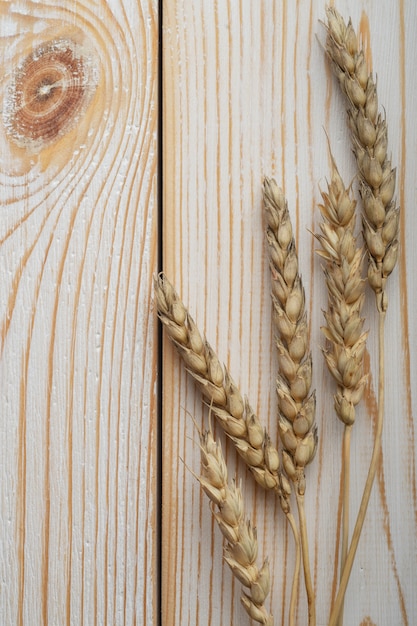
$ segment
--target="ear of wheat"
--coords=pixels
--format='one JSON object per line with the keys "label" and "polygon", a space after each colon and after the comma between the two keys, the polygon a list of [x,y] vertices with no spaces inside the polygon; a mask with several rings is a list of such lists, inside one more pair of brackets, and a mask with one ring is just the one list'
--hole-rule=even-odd
{"label": "ear of wheat", "polygon": [[348,426],[355,422],[355,407],[362,397],[368,377],[364,373],[363,357],[365,352],[367,333],[363,331],[364,319],[361,315],[364,299],[364,290],[365,282],[362,277],[362,270],[364,251],[358,245],[354,234],[355,224],[355,211],[356,203],[350,189],[346,189],[340,176],[333,158],[331,156],[331,179],[326,192],[322,192],[323,203],[319,207],[324,220],[320,225],[321,234],[315,235],[322,247],[317,252],[325,262],[323,269],[325,276],[328,293],[328,309],[325,313],[326,325],[322,330],[327,340],[327,347],[322,350],[329,370],[338,386],[334,399],[335,411],[341,421]]}
{"label": "ear of wheat", "polygon": [[264,604],[270,590],[270,579],[268,558],[259,570],[256,564],[258,546],[256,529],[245,517],[243,501],[241,490],[234,479],[229,485],[226,465],[220,444],[214,440],[212,431],[200,431],[201,475],[196,477],[210,500],[212,512],[225,539],[224,558],[235,576],[248,591],[242,592],[241,601],[249,616],[258,623],[268,626],[273,626],[273,617],[267,611]]}
{"label": "ear of wheat", "polygon": [[391,166],[387,151],[388,142],[386,121],[378,111],[378,100],[376,84],[367,68],[364,51],[358,48],[358,41],[350,20],[347,25],[334,7],[327,7],[326,12],[328,20],[326,50],[341,89],[347,98],[348,110],[348,121],[352,139],[352,144],[358,167],[360,183],[360,191],[364,210],[363,221],[363,232],[369,256],[369,264],[368,275],[369,283],[376,295],[378,310],[386,311],[388,304],[386,289],[386,281],[396,264],[398,252],[399,212],[394,199],[396,171]]}
{"label": "ear of wheat", "polygon": [[283,447],[282,458],[286,474],[294,484],[298,510],[305,585],[307,595],[310,626],[315,625],[315,598],[310,569],[308,540],[304,506],[304,497],[306,485],[305,468],[314,458],[317,448],[317,426],[315,422],[315,413],[316,401],[315,392],[310,393],[312,374],[312,360],[309,348],[308,331],[304,290],[298,268],[298,259],[287,202],[282,191],[274,180],[266,178],[263,185],[264,212],[267,225],[266,234],[269,251],[272,282],[273,321],[276,334],[276,343],[278,352],[279,370],[277,381],[277,389],[279,413],[278,422],[280,436]]}
{"label": "ear of wheat", "polygon": [[223,367],[214,351],[206,340],[200,333],[195,323],[167,277],[162,273],[154,280],[154,287],[160,320],[164,325],[168,336],[182,358],[188,371],[201,389],[220,425],[233,442],[239,454],[243,458],[257,482],[267,489],[281,493],[279,474],[280,463],[278,453],[268,434],[251,408],[247,399],[243,398],[238,388],[233,381],[227,369]]}

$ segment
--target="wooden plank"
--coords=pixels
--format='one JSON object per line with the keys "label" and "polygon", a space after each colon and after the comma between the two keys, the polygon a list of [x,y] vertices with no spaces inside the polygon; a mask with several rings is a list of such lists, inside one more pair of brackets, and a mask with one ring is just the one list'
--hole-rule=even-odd
{"label": "wooden plank", "polygon": [[[273,437],[277,436],[274,382],[276,365],[271,329],[268,267],[265,250],[261,209],[261,183],[264,175],[274,175],[286,191],[294,224],[309,307],[320,440],[316,462],[309,468],[306,500],[314,583],[317,595],[317,624],[326,624],[337,575],[334,556],[337,545],[341,426],[333,414],[332,389],[320,352],[325,289],[310,230],[317,228],[319,191],[330,171],[324,129],[328,132],[337,163],[347,183],[355,176],[343,104],[315,34],[323,41],[324,2],[275,2],[271,0],[210,3],[200,0],[190,3],[168,0],[163,4],[164,218],[164,267],[192,314]],[[416,401],[416,342],[414,269],[417,259],[412,237],[416,230],[415,164],[417,155],[417,132],[414,121],[417,100],[415,30],[417,5],[410,0],[394,3],[366,2],[338,2],[338,10],[353,21],[370,47],[380,100],[386,110],[393,163],[398,165],[398,195],[402,210],[400,262],[389,287],[390,304],[387,322],[387,390],[383,456],[346,599],[345,624],[415,624],[417,616],[414,575],[417,565],[416,446],[413,407]],[[199,450],[191,416],[207,426],[207,409],[170,346],[164,345],[162,617],[165,626],[249,623],[239,600],[240,588],[222,561],[222,538],[211,517],[207,501],[189,470],[199,471]],[[286,624],[294,548],[275,498],[255,487],[230,444],[217,432],[225,448],[230,474],[238,473],[248,510],[257,527],[261,558],[270,555],[272,577],[271,607],[277,624]],[[377,350],[374,303],[370,296],[364,312],[370,330],[368,364],[372,375],[370,389],[354,430],[351,516],[353,524],[370,457],[375,405]],[[305,597],[301,593],[298,624],[307,624]]]}
{"label": "wooden plank", "polygon": [[157,238],[156,226],[158,11],[156,0],[114,0],[110,2],[84,0],[76,3],[42,2],[0,2],[0,34],[2,119],[0,125],[1,281],[0,302],[1,380],[0,617],[1,624],[153,624],[157,622],[156,346],[155,317],[151,304],[152,275],[156,268]]}

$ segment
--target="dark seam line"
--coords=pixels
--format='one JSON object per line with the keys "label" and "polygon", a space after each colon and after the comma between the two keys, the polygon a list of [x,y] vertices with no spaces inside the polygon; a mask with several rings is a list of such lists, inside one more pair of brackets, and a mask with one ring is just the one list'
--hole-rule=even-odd
{"label": "dark seam line", "polygon": [[[162,344],[162,326],[158,321],[157,338],[157,444],[157,510],[156,514],[157,532],[157,562],[156,603],[158,613],[157,617],[158,625],[162,626],[162,497],[162,461],[163,457],[162,450],[162,395],[163,389],[162,366],[163,361]],[[163,265],[163,138],[163,100],[162,96],[163,52],[163,27],[162,10],[163,0],[158,0],[158,44],[157,48],[158,60],[157,94],[158,102],[157,152],[157,272],[162,271]]]}

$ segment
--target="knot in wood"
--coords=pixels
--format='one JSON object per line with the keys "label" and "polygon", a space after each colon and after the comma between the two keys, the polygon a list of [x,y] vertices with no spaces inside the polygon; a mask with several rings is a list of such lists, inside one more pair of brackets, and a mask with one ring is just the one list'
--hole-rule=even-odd
{"label": "knot in wood", "polygon": [[59,139],[74,127],[87,107],[97,86],[96,73],[91,58],[85,54],[83,47],[69,39],[60,39],[47,42],[39,46],[18,65],[6,93],[3,111],[3,121],[9,139],[19,146],[33,150],[39,150]]}

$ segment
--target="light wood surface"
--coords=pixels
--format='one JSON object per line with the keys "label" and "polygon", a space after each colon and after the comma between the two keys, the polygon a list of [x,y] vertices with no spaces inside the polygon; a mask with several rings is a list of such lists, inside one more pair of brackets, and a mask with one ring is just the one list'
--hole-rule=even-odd
{"label": "light wood surface", "polygon": [[[311,231],[317,227],[319,187],[324,187],[329,168],[325,130],[343,177],[349,183],[355,172],[346,124],[344,104],[331,75],[319,42],[324,39],[325,2],[315,1],[182,2],[166,0],[163,4],[163,141],[164,268],[197,322],[272,436],[276,437],[275,357],[271,328],[268,266],[265,250],[261,206],[262,176],[273,174],[286,191],[296,233],[302,274],[309,308],[320,442],[317,457],[308,471],[306,501],[314,583],[317,595],[317,623],[325,626],[337,579],[334,557],[338,544],[341,427],[332,409],[333,383],[329,380],[320,351],[325,289]],[[415,457],[416,347],[416,186],[417,130],[414,121],[417,99],[415,27],[417,23],[417,5],[412,1],[380,2],[339,1],[336,8],[359,29],[378,80],[378,95],[386,113],[393,164],[397,164],[398,198],[402,211],[400,261],[388,285],[390,302],[387,319],[386,414],[382,459],[346,600],[345,624],[386,626],[417,623],[417,499]],[[239,601],[240,587],[222,561],[222,538],[211,517],[208,502],[190,471],[199,472],[198,438],[191,418],[207,426],[208,412],[172,348],[164,344],[163,431],[162,623],[166,626],[250,623]],[[270,556],[272,579],[271,607],[277,624],[286,624],[294,550],[282,513],[272,495],[257,489],[231,446],[217,430],[224,447],[231,475],[236,471],[244,492],[247,509],[258,528],[260,559]],[[353,432],[351,524],[357,511],[371,453],[372,432],[376,411],[377,347],[375,305],[370,295],[364,311],[370,333],[366,366],[371,374],[369,390]],[[306,625],[306,599],[301,591],[297,624]]]}
{"label": "light wood surface", "polygon": [[157,234],[157,115],[158,19],[157,2],[129,0],[75,2],[0,2],[0,50],[2,117],[0,124],[0,346],[0,486],[0,624],[38,626],[42,625],[157,624],[157,546],[156,385],[157,367],[156,322],[151,303],[152,275],[156,268]]}
{"label": "light wood surface", "polygon": [[[158,94],[158,3],[154,0],[85,0],[77,2],[0,2],[0,208],[0,622],[8,625],[73,624],[192,626],[250,623],[239,602],[240,588],[222,561],[222,539],[191,471],[199,471],[199,453],[193,421],[208,425],[208,412],[172,348],[164,342],[160,369],[151,279],[157,264],[157,163],[162,158],[163,265],[190,311],[273,437],[277,437],[275,383],[276,362],[271,327],[269,280],[261,210],[262,176],[274,175],[285,190],[294,224],[309,308],[320,441],[317,457],[308,472],[306,501],[319,626],[325,626],[336,583],[335,553],[338,543],[341,426],[332,412],[332,388],[320,352],[325,289],[310,230],[317,228],[319,191],[329,173],[325,131],[346,182],[355,176],[343,104],[316,37],[323,42],[324,2],[278,0],[162,1],[162,93]],[[379,97],[387,116],[392,162],[397,165],[398,199],[402,209],[400,260],[388,287],[390,303],[387,319],[387,401],[382,460],[346,600],[345,625],[392,626],[417,624],[417,500],[415,418],[417,369],[416,279],[416,234],[417,88],[416,5],[414,0],[338,2],[338,9],[360,29],[378,80]],[[219,431],[230,471],[241,479],[246,507],[258,530],[259,559],[269,554],[272,578],[271,608],[277,624],[286,624],[294,546],[276,499],[258,488]],[[375,390],[377,351],[373,300],[369,298],[364,311],[370,331],[367,364],[372,379],[353,434],[352,523],[369,461],[376,409]],[[163,109],[163,152],[158,154],[157,125],[160,102]],[[158,431],[157,380],[162,375],[162,432]],[[306,601],[301,592],[298,625],[306,625]],[[162,456],[157,455],[158,437],[162,437]]]}

